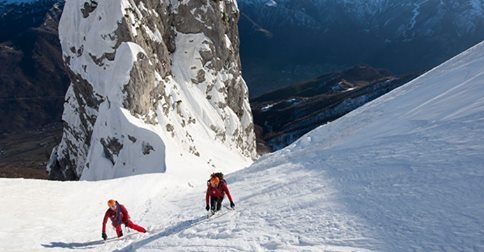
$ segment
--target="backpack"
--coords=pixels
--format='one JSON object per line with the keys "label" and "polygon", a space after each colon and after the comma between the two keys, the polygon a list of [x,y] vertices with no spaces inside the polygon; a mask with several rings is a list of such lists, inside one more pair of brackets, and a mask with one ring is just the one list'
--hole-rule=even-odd
{"label": "backpack", "polygon": [[116,209],[117,221],[118,225],[121,225],[122,221],[121,212],[121,206],[119,205],[121,205],[117,200],[116,203]]}
{"label": "backpack", "polygon": [[211,178],[216,177],[218,177],[220,181],[220,183],[225,184],[227,184],[225,179],[223,178],[224,176],[222,172],[215,172],[217,173],[213,173],[210,175],[210,179],[208,179],[207,181],[207,185],[211,184],[210,183],[210,180]]}

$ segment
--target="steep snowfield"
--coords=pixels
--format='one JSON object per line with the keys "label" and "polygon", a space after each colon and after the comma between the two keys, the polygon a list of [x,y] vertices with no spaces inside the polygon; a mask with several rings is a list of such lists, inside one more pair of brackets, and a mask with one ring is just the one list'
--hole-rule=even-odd
{"label": "steep snowfield", "polygon": [[[484,42],[476,46],[411,82],[329,124],[316,129],[285,149],[264,157],[249,167],[226,176],[236,204],[235,212],[224,208],[220,216],[206,221],[204,206],[205,177],[188,181],[182,177],[168,174],[148,174],[96,182],[61,182],[15,179],[0,179],[0,186],[2,213],[0,217],[0,248],[4,251],[62,250],[103,251],[215,251],[480,251],[484,249],[484,123]],[[126,205],[132,216],[133,221],[151,229],[147,235],[125,230],[126,238],[101,242],[101,222],[108,198],[115,198]],[[108,234],[111,238],[115,232],[108,227]]]}

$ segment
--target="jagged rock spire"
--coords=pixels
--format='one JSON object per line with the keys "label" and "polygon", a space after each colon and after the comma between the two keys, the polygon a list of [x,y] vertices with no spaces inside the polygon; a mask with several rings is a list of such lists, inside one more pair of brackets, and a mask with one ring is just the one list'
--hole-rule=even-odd
{"label": "jagged rock spire", "polygon": [[235,0],[161,0],[136,1],[131,0],[96,1],[73,0],[66,2],[59,29],[61,43],[71,82],[66,98],[63,117],[65,123],[62,142],[53,150],[48,169],[51,179],[75,179],[98,180],[151,172],[167,172],[171,169],[183,169],[183,165],[200,165],[200,169],[234,169],[229,162],[222,161],[222,157],[240,165],[256,158],[255,137],[246,84],[241,76],[237,22],[240,15]]}

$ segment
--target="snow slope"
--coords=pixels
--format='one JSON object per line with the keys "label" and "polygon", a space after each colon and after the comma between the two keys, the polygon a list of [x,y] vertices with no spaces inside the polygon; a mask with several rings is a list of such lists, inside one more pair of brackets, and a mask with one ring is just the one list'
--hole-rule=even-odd
{"label": "snow slope", "polygon": [[[315,251],[484,251],[484,120],[484,42],[474,47],[409,83],[329,124],[312,131],[287,148],[263,157],[252,166],[226,175],[236,204],[236,211],[224,209],[218,217],[206,221],[204,206],[204,177],[191,181],[169,174],[148,174],[95,182],[62,182],[16,179],[0,179],[0,186],[2,213],[0,217],[0,249],[4,251],[70,251],[74,250],[91,251]],[[104,242],[100,241],[102,216],[106,208],[105,201],[111,197],[126,205],[134,221],[151,229],[147,235],[125,230],[126,238]],[[108,228],[108,236],[113,237],[114,231]]]}

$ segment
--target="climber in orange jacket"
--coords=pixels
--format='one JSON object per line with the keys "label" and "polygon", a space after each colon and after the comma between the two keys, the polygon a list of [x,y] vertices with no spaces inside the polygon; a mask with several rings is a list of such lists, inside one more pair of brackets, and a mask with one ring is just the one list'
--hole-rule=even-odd
{"label": "climber in orange jacket", "polygon": [[112,199],[107,201],[108,207],[109,207],[104,216],[102,227],[102,237],[105,241],[107,239],[106,230],[106,225],[108,218],[111,219],[112,224],[116,231],[118,237],[123,236],[122,227],[120,226],[124,223],[127,227],[138,231],[144,233],[146,232],[146,229],[138,225],[133,223],[130,219],[127,209],[123,205]]}

